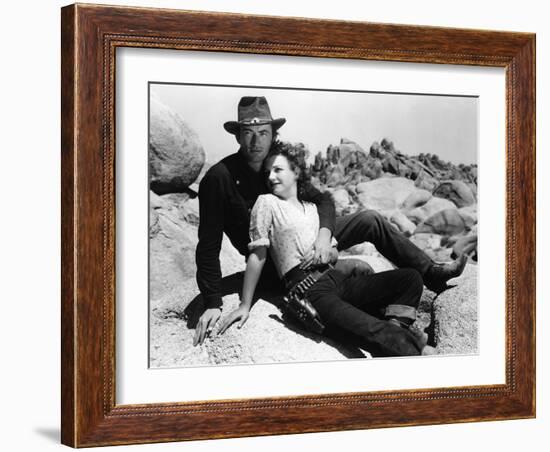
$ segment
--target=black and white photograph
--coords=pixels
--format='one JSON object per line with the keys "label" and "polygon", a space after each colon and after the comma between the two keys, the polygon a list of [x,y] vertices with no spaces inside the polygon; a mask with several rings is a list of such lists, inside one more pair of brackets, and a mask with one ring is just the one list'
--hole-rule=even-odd
{"label": "black and white photograph", "polygon": [[149,88],[149,364],[150,368],[305,362],[440,355],[469,355],[478,353],[478,190],[478,100],[477,96],[333,90],[150,82]]}

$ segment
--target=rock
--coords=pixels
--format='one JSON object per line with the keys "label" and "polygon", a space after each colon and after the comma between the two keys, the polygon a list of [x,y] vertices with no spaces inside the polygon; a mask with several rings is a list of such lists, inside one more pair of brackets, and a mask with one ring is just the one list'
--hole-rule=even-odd
{"label": "rock", "polygon": [[361,146],[355,142],[346,138],[341,138],[339,149],[339,156],[340,162],[344,162],[348,163],[355,158],[357,162],[358,154],[367,155]]}
{"label": "rock", "polygon": [[397,160],[394,156],[390,154],[386,154],[386,155],[382,160],[382,167],[384,172],[397,175],[399,174],[399,170],[400,168],[399,164]]}
{"label": "rock", "polygon": [[340,216],[349,209],[351,201],[349,194],[347,190],[343,188],[340,188],[332,191],[332,198],[333,196],[337,216]]}
{"label": "rock", "polygon": [[466,228],[466,224],[458,212],[456,209],[448,209],[440,211],[431,216],[416,228],[415,233],[425,232],[429,232],[444,235],[454,235],[463,232]]}
{"label": "rock", "polygon": [[467,184],[459,180],[450,180],[441,183],[433,192],[434,196],[450,200],[458,207],[462,207],[471,205],[475,203],[475,197],[470,188]]}
{"label": "rock", "polygon": [[[189,293],[180,295],[178,302],[184,308],[197,291],[195,278],[196,278],[195,252],[198,241],[197,225],[198,219],[198,199],[190,199],[184,194],[169,194],[161,197],[165,207],[155,209],[151,208],[149,255],[150,272],[149,276],[150,284],[150,298],[157,301],[156,307],[160,307],[164,301],[174,290],[178,292],[184,287],[189,287]],[[244,269],[244,258],[233,247],[224,235],[220,256],[222,275],[230,274]]]}
{"label": "rock", "polygon": [[371,159],[366,162],[365,166],[363,166],[362,170],[362,174],[372,180],[381,177],[383,171],[382,164],[379,160]]}
{"label": "rock", "polygon": [[151,96],[150,117],[149,160],[150,186],[153,191],[158,194],[174,193],[181,192],[196,180],[203,166],[205,159],[205,154],[197,134],[175,113],[155,96]]}
{"label": "rock", "polygon": [[149,210],[149,238],[151,238],[155,236],[160,232],[159,215],[155,209],[155,208],[151,207]]}
{"label": "rock", "polygon": [[451,257],[455,258],[463,254],[470,256],[477,261],[477,246],[478,238],[477,234],[472,234],[465,236],[461,237],[457,240],[452,248],[452,252]]}
{"label": "rock", "polygon": [[370,256],[378,253],[375,247],[372,243],[368,242],[364,242],[353,246],[344,251],[345,254],[352,255],[357,255]]}
{"label": "rock", "polygon": [[329,173],[326,182],[326,187],[335,187],[342,184],[344,181],[345,173],[343,169],[340,165],[334,165],[333,167],[328,169]]}
{"label": "rock", "polygon": [[354,259],[358,259],[362,260],[366,263],[373,269],[375,273],[391,270],[396,268],[392,263],[377,252],[368,256],[360,255],[354,257]]}
{"label": "rock", "polygon": [[396,226],[399,230],[401,232],[407,236],[411,236],[417,226],[410,220],[407,217],[403,212],[397,210],[392,214],[390,218],[390,222]]}
{"label": "rock", "polygon": [[373,142],[370,148],[369,153],[370,156],[376,159],[378,159],[383,155],[382,152],[381,147],[379,143],[375,141],[376,142]]}
{"label": "rock", "polygon": [[421,223],[426,220],[430,217],[443,210],[450,209],[456,209],[456,206],[451,201],[444,199],[436,197],[431,197],[424,205],[415,208],[406,212],[406,216],[412,221],[417,224]]}
{"label": "rock", "polygon": [[415,181],[415,185],[417,188],[426,190],[431,192],[438,186],[439,182],[436,178],[430,175],[426,171],[421,171]]}
{"label": "rock", "polygon": [[450,280],[448,284],[457,286],[444,291],[433,302],[434,317],[434,337],[438,354],[472,354],[477,353],[478,325],[478,294],[477,290],[478,274],[476,265],[468,264],[460,277]]}
{"label": "rock", "polygon": [[371,209],[379,211],[384,210],[396,210],[403,202],[415,189],[414,182],[406,178],[394,177],[384,177],[370,181],[357,184],[356,189],[358,200],[361,206],[366,209]]}
{"label": "rock", "polygon": [[422,189],[419,189],[412,192],[404,201],[401,206],[402,209],[407,210],[413,209],[421,206],[427,203],[432,197],[432,195],[430,191]]}
{"label": "rock", "polygon": [[[283,320],[280,312],[274,305],[263,300],[259,300],[251,309],[250,316],[244,326],[239,330],[234,324],[222,335],[215,336],[203,345],[207,352],[211,364],[251,364],[281,362],[305,362],[335,360],[340,360],[353,357],[366,357],[358,348],[346,347],[331,340],[326,337],[307,332],[296,324],[288,323]],[[240,304],[237,294],[224,298],[224,307],[221,320]]]}
{"label": "rock", "polygon": [[477,224],[478,219],[477,214],[477,206],[476,204],[464,207],[458,209],[458,211],[462,217],[469,228],[471,228],[476,224]]}
{"label": "rock", "polygon": [[428,233],[414,233],[410,238],[411,242],[421,249],[425,251],[430,249],[433,250],[437,249],[441,247],[442,240],[442,236],[438,234]]}
{"label": "rock", "polygon": [[161,196],[158,195],[152,191],[150,191],[149,194],[149,205],[151,209],[156,209],[160,208],[165,207],[165,204]]}

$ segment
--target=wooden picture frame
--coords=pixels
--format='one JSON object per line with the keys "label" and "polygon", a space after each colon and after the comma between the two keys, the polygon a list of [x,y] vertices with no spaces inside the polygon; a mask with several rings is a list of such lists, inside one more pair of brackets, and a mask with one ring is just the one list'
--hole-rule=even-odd
{"label": "wooden picture frame", "polygon": [[[533,34],[214,13],[76,4],[62,8],[62,382],[62,443],[76,447],[204,439],[507,419],[535,417],[535,38]],[[337,58],[502,67],[506,72],[506,384],[480,386],[232,400],[134,405],[116,405],[115,400],[115,104],[115,52],[118,47],[134,47]]]}

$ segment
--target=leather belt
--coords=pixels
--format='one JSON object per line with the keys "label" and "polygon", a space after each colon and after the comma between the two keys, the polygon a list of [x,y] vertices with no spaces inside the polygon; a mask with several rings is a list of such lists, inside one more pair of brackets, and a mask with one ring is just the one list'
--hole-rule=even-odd
{"label": "leather belt", "polygon": [[298,266],[295,267],[288,271],[283,277],[283,281],[287,290],[291,292],[299,291],[304,292],[310,287],[322,276],[328,271],[334,267],[330,264],[326,264],[313,270],[303,270]]}

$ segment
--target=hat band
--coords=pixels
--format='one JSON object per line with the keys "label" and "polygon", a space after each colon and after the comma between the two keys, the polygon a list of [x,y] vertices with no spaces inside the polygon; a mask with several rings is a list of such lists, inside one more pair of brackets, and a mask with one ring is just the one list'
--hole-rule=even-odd
{"label": "hat band", "polygon": [[258,125],[262,124],[271,123],[273,120],[270,118],[261,118],[255,117],[253,118],[239,121],[240,124],[245,125]]}

